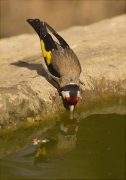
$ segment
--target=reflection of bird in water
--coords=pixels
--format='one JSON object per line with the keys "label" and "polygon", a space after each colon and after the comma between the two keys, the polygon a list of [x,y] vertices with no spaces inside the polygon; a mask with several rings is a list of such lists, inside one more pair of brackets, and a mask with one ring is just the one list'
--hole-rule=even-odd
{"label": "reflection of bird in water", "polygon": [[37,164],[44,163],[49,161],[49,159],[61,157],[73,150],[76,146],[76,133],[78,129],[77,123],[76,120],[67,120],[65,121],[61,121],[58,126],[57,126],[51,130],[47,131],[48,135],[46,135],[52,138],[33,139],[33,145],[37,145],[37,147],[35,151],[33,153],[25,155],[24,157],[35,157],[34,162],[35,166]]}
{"label": "reflection of bird in water", "polygon": [[74,119],[70,120],[72,119],[69,120],[61,121],[59,125],[59,129],[61,133],[61,134],[68,135],[72,135],[76,134],[76,133],[78,129],[78,125],[76,120]]}

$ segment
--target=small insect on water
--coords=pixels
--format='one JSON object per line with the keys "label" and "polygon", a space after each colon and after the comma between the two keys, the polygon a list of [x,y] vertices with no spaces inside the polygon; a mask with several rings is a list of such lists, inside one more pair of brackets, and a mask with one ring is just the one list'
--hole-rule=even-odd
{"label": "small insect on water", "polygon": [[[27,21],[34,29],[37,33],[40,39],[41,49],[42,49],[42,53],[44,57],[42,64],[48,75],[49,79],[55,83],[61,95],[63,100],[67,105],[67,106],[72,113],[75,107],[75,106],[79,100],[80,96],[80,86],[81,80],[80,82],[79,78],[81,71],[81,66],[79,61],[77,57],[65,40],[49,25],[45,22],[42,22],[38,19],[27,19]],[[52,37],[47,30],[48,28],[52,34],[57,38],[58,42],[54,41]]]}

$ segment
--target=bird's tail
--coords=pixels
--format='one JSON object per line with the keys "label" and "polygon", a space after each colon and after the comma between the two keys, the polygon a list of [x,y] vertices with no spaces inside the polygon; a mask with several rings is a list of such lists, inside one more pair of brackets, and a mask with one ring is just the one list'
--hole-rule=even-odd
{"label": "bird's tail", "polygon": [[38,19],[27,19],[27,21],[33,28],[36,32],[40,38],[42,40],[46,42],[44,42],[46,46],[47,51],[48,50],[57,49],[54,41],[49,33],[48,34],[47,27],[51,32],[57,39],[62,47],[63,48],[69,47],[69,46],[65,40],[53,29],[50,25],[45,22],[42,22]]}
{"label": "bird's tail", "polygon": [[40,39],[42,52],[43,55],[45,60],[48,65],[51,63],[51,52],[53,49],[57,49],[57,47],[54,40],[53,40],[51,36],[48,32],[46,27],[46,23],[44,22],[40,22],[40,20],[38,19],[27,19],[27,21],[33,28],[37,33]]}

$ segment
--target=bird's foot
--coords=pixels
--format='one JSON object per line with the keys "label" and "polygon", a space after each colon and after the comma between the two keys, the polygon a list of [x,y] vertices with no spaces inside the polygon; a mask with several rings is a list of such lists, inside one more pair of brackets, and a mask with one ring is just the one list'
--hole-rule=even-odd
{"label": "bird's foot", "polygon": [[85,76],[84,78],[84,82],[81,80],[79,80],[79,85],[81,90],[87,89],[91,89],[94,90],[94,86],[90,78],[91,77]]}

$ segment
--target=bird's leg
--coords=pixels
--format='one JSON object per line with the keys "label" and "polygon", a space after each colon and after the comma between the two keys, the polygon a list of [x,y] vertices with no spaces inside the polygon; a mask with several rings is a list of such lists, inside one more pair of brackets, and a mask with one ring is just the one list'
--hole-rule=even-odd
{"label": "bird's leg", "polygon": [[49,75],[48,78],[50,82],[57,90],[60,96],[60,88],[58,83],[53,79],[52,79]]}
{"label": "bird's leg", "polygon": [[[91,78],[87,76],[85,76],[84,82],[82,80],[79,80],[80,89],[83,90],[83,85],[85,85],[85,88],[88,89],[90,88],[90,89],[94,89],[94,86],[91,80]],[[86,82],[84,83],[84,82]]]}
{"label": "bird's leg", "polygon": [[81,90],[83,90],[83,86],[86,84],[81,80],[79,78],[79,86]]}
{"label": "bird's leg", "polygon": [[79,78],[79,84],[81,85],[85,85],[85,83],[81,80]]}

